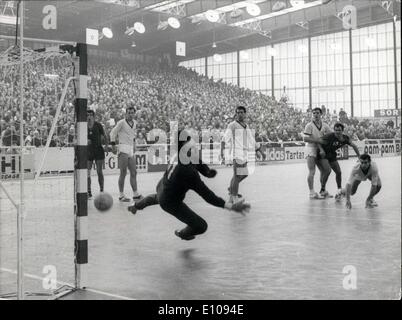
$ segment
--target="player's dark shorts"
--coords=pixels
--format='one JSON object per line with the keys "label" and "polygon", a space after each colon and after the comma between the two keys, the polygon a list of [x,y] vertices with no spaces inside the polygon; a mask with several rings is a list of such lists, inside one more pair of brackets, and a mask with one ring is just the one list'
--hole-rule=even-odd
{"label": "player's dark shorts", "polygon": [[[334,154],[329,153],[323,158],[326,159],[331,163],[337,161],[337,155],[336,153]],[[316,159],[319,160],[323,159],[322,158],[319,154],[318,152]]]}
{"label": "player's dark shorts", "polygon": [[102,146],[101,146],[94,148],[88,147],[88,161],[104,160],[105,158],[105,154],[104,150]]}
{"label": "player's dark shorts", "polygon": [[233,162],[233,164],[234,174],[240,176],[247,176],[248,174],[247,163],[246,161],[242,161],[238,159],[234,159]]}

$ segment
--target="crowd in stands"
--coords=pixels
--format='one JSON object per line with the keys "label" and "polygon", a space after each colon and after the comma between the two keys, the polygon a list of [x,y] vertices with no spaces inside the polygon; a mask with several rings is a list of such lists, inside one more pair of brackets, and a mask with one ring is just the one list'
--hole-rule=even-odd
{"label": "crowd in stands", "polygon": [[[169,133],[169,121],[177,121],[182,126],[198,130],[223,131],[234,116],[234,107],[239,104],[247,106],[247,121],[257,134],[257,141],[268,142],[302,141],[304,127],[311,119],[311,107],[305,111],[295,108],[285,99],[271,97],[203,76],[182,67],[164,68],[154,65],[132,65],[116,63],[110,60],[102,61],[98,60],[89,67],[89,97],[88,106],[96,112],[96,120],[103,124],[108,134],[117,121],[124,118],[125,108],[132,105],[137,109],[138,133],[138,144],[148,143],[148,132],[156,127]],[[56,98],[60,97],[63,81],[58,82],[39,75],[32,66],[27,68],[24,102],[25,144],[39,147],[45,145],[56,110]],[[15,77],[0,77],[0,145],[6,146],[19,145],[19,126],[20,120],[18,83]],[[323,106],[323,120],[331,125],[339,121],[346,125],[345,133],[349,135],[355,140],[393,138],[400,138],[400,129],[389,119],[381,121],[370,119],[349,118],[343,110],[337,112],[328,110]],[[74,142],[74,90],[69,88],[57,127],[50,146],[72,146]]]}

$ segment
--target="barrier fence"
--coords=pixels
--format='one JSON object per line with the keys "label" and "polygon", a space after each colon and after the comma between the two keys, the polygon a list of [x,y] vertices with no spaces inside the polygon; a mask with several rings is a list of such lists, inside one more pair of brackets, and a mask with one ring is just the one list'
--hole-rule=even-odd
{"label": "barrier fence", "polygon": [[[255,160],[257,165],[262,165],[275,162],[288,163],[303,162],[306,157],[304,142],[285,142],[283,143],[261,143],[255,154]],[[138,172],[158,172],[166,170],[167,165],[169,161],[169,145],[154,144],[139,146],[135,155]],[[52,175],[73,173],[74,167],[74,148],[49,148],[46,162],[43,169],[44,174]],[[373,157],[381,157],[398,156],[401,152],[401,139],[373,139],[355,142],[361,153],[365,153],[369,154]],[[7,149],[3,147],[0,151],[0,169],[1,179],[17,179],[19,176],[19,165],[20,161],[19,154],[7,153]],[[223,165],[231,163],[227,156],[225,159],[224,151],[220,143],[201,144],[200,153],[200,157],[202,161],[210,165]],[[43,148],[31,148],[25,155],[24,159],[25,163],[25,177],[32,178],[36,170],[39,166],[44,150]],[[118,166],[117,155],[110,152],[106,152],[104,170],[105,174],[114,174],[118,173]],[[356,155],[353,149],[347,146],[345,146],[338,150],[337,156],[339,160],[347,159]]]}

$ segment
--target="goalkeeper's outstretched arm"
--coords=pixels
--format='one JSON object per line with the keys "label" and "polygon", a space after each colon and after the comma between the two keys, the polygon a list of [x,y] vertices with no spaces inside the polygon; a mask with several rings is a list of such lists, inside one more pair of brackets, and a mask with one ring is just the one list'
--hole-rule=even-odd
{"label": "goalkeeper's outstretched arm", "polygon": [[198,173],[191,178],[192,186],[190,188],[200,195],[205,201],[214,206],[224,208],[244,214],[246,212],[250,209],[250,205],[244,202],[244,199],[236,203],[226,202],[221,198],[217,196],[214,192],[209,189],[201,179]]}

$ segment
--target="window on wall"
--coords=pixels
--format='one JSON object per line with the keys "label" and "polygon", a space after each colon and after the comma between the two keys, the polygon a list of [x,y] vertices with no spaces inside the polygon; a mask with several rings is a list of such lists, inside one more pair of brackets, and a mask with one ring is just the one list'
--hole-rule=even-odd
{"label": "window on wall", "polygon": [[374,116],[374,109],[382,109],[395,108],[395,88],[394,81],[395,77],[394,70],[394,54],[393,49],[394,45],[393,32],[393,23],[384,24],[353,30],[352,31],[353,81],[354,79],[354,104],[355,116]]}
{"label": "window on wall", "polygon": [[[352,30],[352,52],[350,53],[349,38],[349,32],[345,31],[311,38],[311,55],[312,107],[324,105],[331,111],[339,112],[341,108],[351,115],[351,108],[350,55],[351,53],[353,64],[354,116],[359,117],[373,116],[375,109],[395,108],[395,82],[393,26],[392,22],[359,29]],[[274,92],[272,92],[272,73],[271,62],[272,46],[267,46],[241,51],[239,55],[239,86],[274,96],[279,99],[285,94],[295,107],[305,110],[309,103],[309,79],[308,38],[274,45]],[[222,61],[216,62],[212,57],[208,57],[208,76],[213,76],[215,80],[221,80],[237,84],[237,52],[222,55]],[[397,20],[396,27],[397,82],[398,106],[401,109],[401,23]],[[205,68],[205,59],[197,59],[180,63],[185,67],[195,70],[200,74],[204,74]]]}
{"label": "window on wall", "polygon": [[221,55],[221,61],[215,61],[213,56],[207,57],[208,73],[208,77],[212,77],[216,80],[221,80],[224,82],[231,83],[237,85],[237,55],[236,51],[231,53]]}
{"label": "window on wall", "polygon": [[179,65],[192,70],[196,72],[201,75],[205,75],[205,59],[203,58],[199,58],[201,59],[197,59],[180,62]]}
{"label": "window on wall", "polygon": [[333,113],[334,109],[337,113],[341,108],[350,115],[351,111],[350,86],[349,33],[347,32],[335,33],[311,38],[311,59],[312,93],[312,101],[313,107],[324,105]]}
{"label": "window on wall", "polygon": [[309,106],[309,78],[308,74],[309,70],[308,47],[308,39],[299,40],[280,44],[274,46],[276,53],[274,57],[274,75],[275,97],[279,100],[282,96],[286,96],[291,104],[297,108],[304,110]]}
{"label": "window on wall", "polygon": [[271,84],[271,57],[268,53],[267,46],[246,50],[240,51],[240,75],[239,75],[241,87],[268,94],[268,95],[272,95]]}

